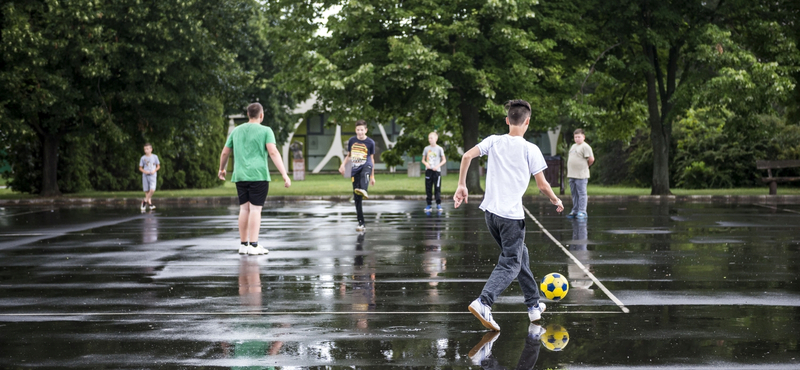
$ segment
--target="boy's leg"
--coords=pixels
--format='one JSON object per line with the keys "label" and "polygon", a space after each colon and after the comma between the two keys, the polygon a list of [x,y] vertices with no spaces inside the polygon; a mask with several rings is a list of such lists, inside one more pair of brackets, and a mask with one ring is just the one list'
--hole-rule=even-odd
{"label": "boy's leg", "polygon": [[[353,197],[354,195],[354,202],[356,210],[358,223],[360,225],[364,224],[364,220],[362,208],[362,203],[363,197],[360,195],[354,192]],[[359,173],[355,176],[351,177],[351,181],[354,189],[364,189],[361,187],[362,179],[361,173]]]}
{"label": "boy's leg", "polygon": [[577,192],[579,196],[579,203],[578,212],[582,212],[586,213],[588,200],[588,195],[587,191],[588,179],[576,179],[576,184]]}
{"label": "boy's leg", "polygon": [[441,205],[441,173],[437,171],[433,171],[432,170],[433,174],[431,177],[434,187],[435,200],[437,205]]}
{"label": "boy's leg", "polygon": [[260,229],[261,217],[261,213],[263,206],[257,206],[249,203],[249,217],[247,223],[247,235],[251,244],[259,242],[258,240]]}
{"label": "boy's leg", "polygon": [[523,243],[522,252],[521,265],[520,272],[517,278],[524,296],[526,306],[530,308],[538,304],[540,297],[539,289],[535,277],[530,269],[529,250]]}
{"label": "boy's leg", "polygon": [[485,212],[485,217],[487,226],[491,234],[501,248],[501,253],[499,257],[498,262],[487,281],[481,293],[480,298],[484,304],[491,307],[495,300],[511,283],[519,274],[521,269],[521,260],[523,255],[525,228],[524,220],[516,220],[503,218],[489,212]]}
{"label": "boy's leg", "polygon": [[575,214],[580,211],[579,210],[579,196],[576,181],[578,179],[570,178],[569,179],[569,184],[572,202],[572,209],[570,213]]}
{"label": "boy's leg", "polygon": [[240,236],[240,242],[249,242],[248,233],[248,224],[250,216],[250,205],[252,205],[248,202],[244,204],[240,204],[240,211],[238,219],[239,232]]}
{"label": "boy's leg", "polygon": [[435,171],[428,169],[427,169],[425,173],[425,182],[426,198],[426,202],[429,207],[432,203],[432,190],[433,182],[432,175]]}
{"label": "boy's leg", "polygon": [[257,181],[251,183],[249,194],[250,199],[249,216],[247,227],[247,235],[251,244],[257,243],[259,237],[261,218],[261,211],[268,195],[269,183],[268,181]]}
{"label": "boy's leg", "polygon": [[528,335],[526,338],[525,346],[518,362],[516,369],[521,370],[526,370],[533,369],[538,359],[541,342],[539,338],[535,338]]}
{"label": "boy's leg", "polygon": [[152,196],[153,196],[155,190],[153,189],[152,189],[146,193],[146,200],[148,204],[150,204],[152,200]]}

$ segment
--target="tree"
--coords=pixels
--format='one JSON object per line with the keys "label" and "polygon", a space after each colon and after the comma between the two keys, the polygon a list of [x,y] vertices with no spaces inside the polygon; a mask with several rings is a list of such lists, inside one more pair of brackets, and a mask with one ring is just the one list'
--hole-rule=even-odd
{"label": "tree", "polygon": [[[102,142],[100,151],[113,155],[121,145],[138,151],[144,141],[161,140],[162,145],[175,149],[173,161],[186,169],[172,179],[178,186],[192,178],[202,177],[201,182],[210,184],[205,165],[192,158],[218,150],[215,141],[223,123],[222,106],[228,106],[248,88],[251,95],[258,95],[260,89],[251,85],[257,73],[248,73],[237,59],[248,46],[258,42],[257,35],[252,35],[248,23],[259,10],[258,3],[248,0],[172,0],[153,2],[126,0],[111,2],[80,0],[64,2],[52,1],[6,1],[0,2],[2,27],[0,81],[0,130],[17,135],[9,140],[34,138],[34,142],[26,142],[34,152],[25,157],[17,157],[19,166],[41,172],[41,186],[31,188],[43,195],[59,195],[59,162],[70,163],[71,152],[63,152],[68,143],[89,135]],[[15,170],[15,182],[28,174]],[[127,173],[129,169],[107,169]]]}
{"label": "tree", "polygon": [[[269,1],[270,37],[280,71],[276,77],[284,90],[293,92],[296,99],[302,99],[313,93],[318,97],[316,110],[329,112],[333,123],[365,118],[386,122],[396,118],[409,132],[435,128],[453,134],[466,150],[476,145],[483,134],[492,133],[504,125],[503,103],[510,99],[526,99],[532,103],[534,126],[546,128],[556,125],[557,105],[567,96],[559,93],[565,63],[551,50],[558,42],[533,33],[536,0],[511,2],[461,1],[391,1],[387,0],[327,1],[319,5],[312,1]],[[478,161],[473,161],[467,177],[468,187],[473,191],[481,192],[478,174]],[[341,10],[327,18],[327,34],[319,34],[321,18],[326,11],[336,7]]]}
{"label": "tree", "polygon": [[[611,2],[599,1],[569,1],[585,21],[582,34],[593,41],[597,62],[588,72],[591,77],[587,92],[581,83],[578,102],[570,103],[572,117],[600,128],[625,132],[636,126],[638,107],[645,106],[653,153],[652,195],[670,194],[670,148],[672,141],[673,122],[691,108],[714,107],[731,111],[746,120],[761,114],[773,114],[794,87],[791,75],[797,71],[797,48],[790,34],[797,14],[785,11],[792,1],[765,1],[725,0],[700,2],[682,1],[627,0]],[[620,117],[622,122],[609,122],[612,117]],[[554,11],[544,14],[558,16]],[[579,96],[590,91],[587,97]]]}

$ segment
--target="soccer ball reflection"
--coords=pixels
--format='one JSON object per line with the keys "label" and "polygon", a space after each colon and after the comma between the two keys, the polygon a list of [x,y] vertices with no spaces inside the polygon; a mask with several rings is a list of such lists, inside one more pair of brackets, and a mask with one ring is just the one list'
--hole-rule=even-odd
{"label": "soccer ball reflection", "polygon": [[550,273],[543,278],[540,285],[540,289],[546,298],[551,300],[558,301],[565,297],[569,289],[569,284],[566,277],[558,273]]}
{"label": "soccer ball reflection", "polygon": [[546,325],[546,332],[541,338],[542,345],[547,349],[551,351],[560,351],[564,349],[569,341],[569,335],[566,329],[559,325],[554,324]]}

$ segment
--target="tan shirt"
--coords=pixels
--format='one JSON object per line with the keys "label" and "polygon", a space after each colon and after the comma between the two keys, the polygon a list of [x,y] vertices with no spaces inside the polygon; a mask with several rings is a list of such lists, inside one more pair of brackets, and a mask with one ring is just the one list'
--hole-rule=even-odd
{"label": "tan shirt", "polygon": [[575,144],[572,145],[569,151],[567,178],[584,179],[588,179],[590,176],[588,158],[593,157],[593,152],[591,147],[585,142],[579,145]]}

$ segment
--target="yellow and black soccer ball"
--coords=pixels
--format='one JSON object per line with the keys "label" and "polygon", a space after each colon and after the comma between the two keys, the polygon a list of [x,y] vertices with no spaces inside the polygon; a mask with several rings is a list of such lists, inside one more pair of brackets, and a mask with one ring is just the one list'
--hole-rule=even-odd
{"label": "yellow and black soccer ball", "polygon": [[559,325],[555,324],[551,324],[546,326],[546,332],[541,338],[542,345],[547,349],[551,351],[560,351],[564,349],[569,341],[569,335],[566,329]]}
{"label": "yellow and black soccer ball", "polygon": [[560,301],[565,297],[569,289],[569,284],[567,278],[558,273],[550,273],[543,278],[539,288],[547,299],[555,301]]}

